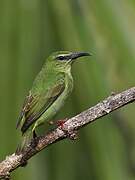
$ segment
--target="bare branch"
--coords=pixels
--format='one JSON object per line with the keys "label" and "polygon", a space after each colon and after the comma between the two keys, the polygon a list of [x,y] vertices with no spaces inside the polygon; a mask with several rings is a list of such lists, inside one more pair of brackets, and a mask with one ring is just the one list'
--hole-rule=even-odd
{"label": "bare branch", "polygon": [[17,168],[24,165],[30,158],[40,151],[45,148],[49,145],[65,138],[70,137],[74,138],[75,132],[82,127],[90,123],[103,116],[108,114],[113,111],[125,105],[134,101],[135,101],[135,87],[134,87],[115,95],[114,94],[110,96],[101,102],[85,111],[69,119],[64,123],[62,129],[60,126],[55,129],[47,134],[44,135],[31,140],[31,142],[24,151],[19,154],[15,154],[15,153],[11,155],[6,157],[6,159],[1,162],[0,165],[0,179],[8,179],[10,175],[10,171],[11,172]]}

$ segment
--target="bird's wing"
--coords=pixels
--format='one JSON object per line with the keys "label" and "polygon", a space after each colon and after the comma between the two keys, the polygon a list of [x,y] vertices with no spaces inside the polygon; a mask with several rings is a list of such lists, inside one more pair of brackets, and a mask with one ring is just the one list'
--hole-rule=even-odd
{"label": "bird's wing", "polygon": [[24,103],[23,108],[20,114],[19,120],[17,124],[17,128],[20,127],[21,127],[22,134],[23,133],[40,117],[53,103],[57,98],[61,95],[65,88],[65,86],[64,82],[61,82],[57,84],[52,85],[54,86],[49,88],[48,89],[45,93],[41,92],[43,93],[36,95],[32,95],[30,92],[29,94],[26,98]]}

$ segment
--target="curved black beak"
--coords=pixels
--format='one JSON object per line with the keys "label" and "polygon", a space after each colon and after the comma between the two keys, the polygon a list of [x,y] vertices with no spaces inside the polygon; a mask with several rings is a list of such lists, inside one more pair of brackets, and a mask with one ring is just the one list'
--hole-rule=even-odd
{"label": "curved black beak", "polygon": [[92,54],[85,52],[76,52],[71,54],[71,58],[72,60],[85,56],[91,56]]}

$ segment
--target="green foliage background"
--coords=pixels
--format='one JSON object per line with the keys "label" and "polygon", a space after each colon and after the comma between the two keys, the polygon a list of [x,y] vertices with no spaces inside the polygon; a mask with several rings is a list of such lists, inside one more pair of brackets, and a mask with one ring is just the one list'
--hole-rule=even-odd
{"label": "green foliage background", "polygon": [[[128,88],[134,86],[135,64],[135,2],[131,0],[37,0],[1,0],[0,3],[0,158],[1,160],[7,155],[14,152],[19,141],[19,132],[14,128],[25,96],[32,84],[34,78],[41,68],[45,59],[51,52],[59,50],[82,51],[92,52],[93,56],[85,60],[79,61],[73,66],[73,73],[75,81],[75,86],[74,91],[68,101],[59,114],[57,118],[70,117],[86,109],[111,94],[112,91],[118,92]],[[75,143],[69,140],[63,141],[51,146],[31,159],[27,167],[19,169],[13,173],[13,180],[20,180],[28,179],[37,180],[77,180],[81,179],[102,180],[131,180],[135,179],[135,143],[134,139],[135,133],[135,118],[134,103],[124,108],[107,116],[84,128],[80,131],[79,138]]]}

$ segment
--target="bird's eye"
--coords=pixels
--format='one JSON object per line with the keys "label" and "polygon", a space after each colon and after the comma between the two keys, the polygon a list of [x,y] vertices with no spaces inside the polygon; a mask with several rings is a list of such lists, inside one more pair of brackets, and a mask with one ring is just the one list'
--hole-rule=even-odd
{"label": "bird's eye", "polygon": [[57,59],[60,60],[65,60],[65,56],[58,56]]}

